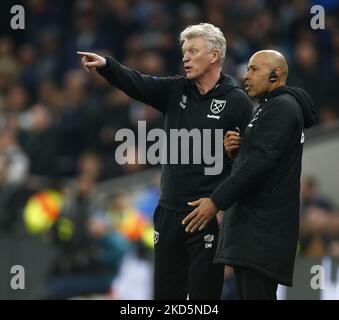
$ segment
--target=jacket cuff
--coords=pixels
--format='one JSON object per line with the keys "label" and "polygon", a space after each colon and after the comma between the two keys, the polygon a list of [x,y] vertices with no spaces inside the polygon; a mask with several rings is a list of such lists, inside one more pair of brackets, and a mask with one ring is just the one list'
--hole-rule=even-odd
{"label": "jacket cuff", "polygon": [[214,204],[219,210],[224,210],[223,205],[221,199],[219,199],[214,193],[210,195],[210,198],[211,200]]}
{"label": "jacket cuff", "polygon": [[102,75],[104,75],[112,69],[113,63],[113,58],[109,56],[105,56],[104,59],[105,57],[106,62],[105,66],[98,68],[96,68],[97,72]]}

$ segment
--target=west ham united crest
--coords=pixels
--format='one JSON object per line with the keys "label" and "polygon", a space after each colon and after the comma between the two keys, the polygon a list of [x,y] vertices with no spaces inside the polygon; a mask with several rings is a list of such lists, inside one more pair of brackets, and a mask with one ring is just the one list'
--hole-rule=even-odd
{"label": "west ham united crest", "polygon": [[220,113],[225,107],[226,103],[226,100],[221,100],[213,99],[211,104],[210,107],[211,112],[214,114]]}

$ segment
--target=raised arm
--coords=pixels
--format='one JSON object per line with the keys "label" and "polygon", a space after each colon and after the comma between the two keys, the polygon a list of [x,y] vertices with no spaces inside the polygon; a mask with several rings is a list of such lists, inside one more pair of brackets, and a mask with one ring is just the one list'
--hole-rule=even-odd
{"label": "raised arm", "polygon": [[93,53],[85,52],[78,52],[78,54],[82,56],[82,64],[87,71],[95,67],[99,74],[101,75],[114,86],[126,93],[130,97],[152,106],[162,112],[165,112],[172,86],[174,82],[178,80],[178,77],[158,77],[142,74],[139,72],[131,69],[121,64],[112,57],[103,57]]}

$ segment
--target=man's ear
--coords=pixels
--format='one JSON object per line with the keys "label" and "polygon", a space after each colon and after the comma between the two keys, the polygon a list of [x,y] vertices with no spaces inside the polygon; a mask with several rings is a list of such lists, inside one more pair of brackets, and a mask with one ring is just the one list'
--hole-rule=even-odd
{"label": "man's ear", "polygon": [[281,78],[282,72],[281,68],[278,67],[274,69],[279,79]]}
{"label": "man's ear", "polygon": [[217,48],[213,49],[212,54],[212,60],[211,62],[212,64],[218,61],[220,57],[220,53],[219,49],[215,49]]}

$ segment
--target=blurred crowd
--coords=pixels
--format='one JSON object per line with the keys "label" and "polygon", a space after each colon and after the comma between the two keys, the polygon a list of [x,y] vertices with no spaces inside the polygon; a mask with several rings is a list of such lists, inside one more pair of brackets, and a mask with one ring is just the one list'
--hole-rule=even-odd
{"label": "blurred crowd", "polygon": [[301,218],[300,229],[301,233],[298,251],[301,254],[310,257],[321,257],[329,254],[332,257],[339,258],[339,211],[325,195],[321,193],[321,189],[317,180],[311,176],[305,176],[302,182],[301,189]]}
{"label": "blurred crowd", "polygon": [[[181,49],[178,40],[179,32],[190,24],[209,22],[221,28],[227,39],[227,52],[224,70],[240,81],[249,57],[257,50],[268,48],[279,50],[287,57],[290,69],[289,84],[303,87],[311,94],[317,107],[319,124],[330,127],[338,122],[339,114],[339,1],[335,0],[200,0],[192,1],[170,0],[28,0],[21,2],[25,9],[25,30],[10,30],[10,8],[0,11],[1,28],[0,33],[0,233],[15,230],[24,218],[26,229],[33,234],[48,230],[60,250],[55,275],[68,275],[86,265],[85,280],[73,279],[74,283],[87,283],[92,286],[89,270],[96,270],[103,275],[102,282],[93,284],[107,288],[107,268],[110,280],[116,274],[130,243],[138,243],[137,252],[141,253],[140,244],[149,245],[149,240],[142,241],[142,231],[129,231],[130,223],[121,233],[122,217],[118,228],[112,221],[112,216],[106,212],[98,214],[98,209],[90,206],[91,195],[98,182],[145,170],[149,165],[130,164],[117,165],[114,152],[119,142],[114,141],[115,132],[121,128],[130,128],[137,133],[137,121],[147,120],[147,130],[162,126],[161,114],[149,107],[131,99],[120,91],[112,88],[96,72],[86,73],[81,67],[76,51],[94,51],[103,55],[112,55],[129,67],[151,75],[164,75],[183,74]],[[330,202],[320,197],[316,180],[310,177],[303,183],[302,202],[300,254],[318,256],[329,253],[339,257],[339,214]],[[324,30],[312,30],[310,26],[310,7],[316,4],[324,5],[327,22]],[[143,211],[139,208],[130,221],[143,220],[147,231],[154,206]],[[153,184],[145,193],[144,204],[152,194],[152,204],[156,202],[156,191]],[[51,286],[56,296],[64,284],[72,281],[67,278],[64,282],[53,282]],[[114,201],[115,213],[126,211],[118,196]],[[94,249],[87,256],[81,255],[83,247]],[[79,236],[76,230],[86,230]],[[133,232],[140,235],[133,238]]]}

